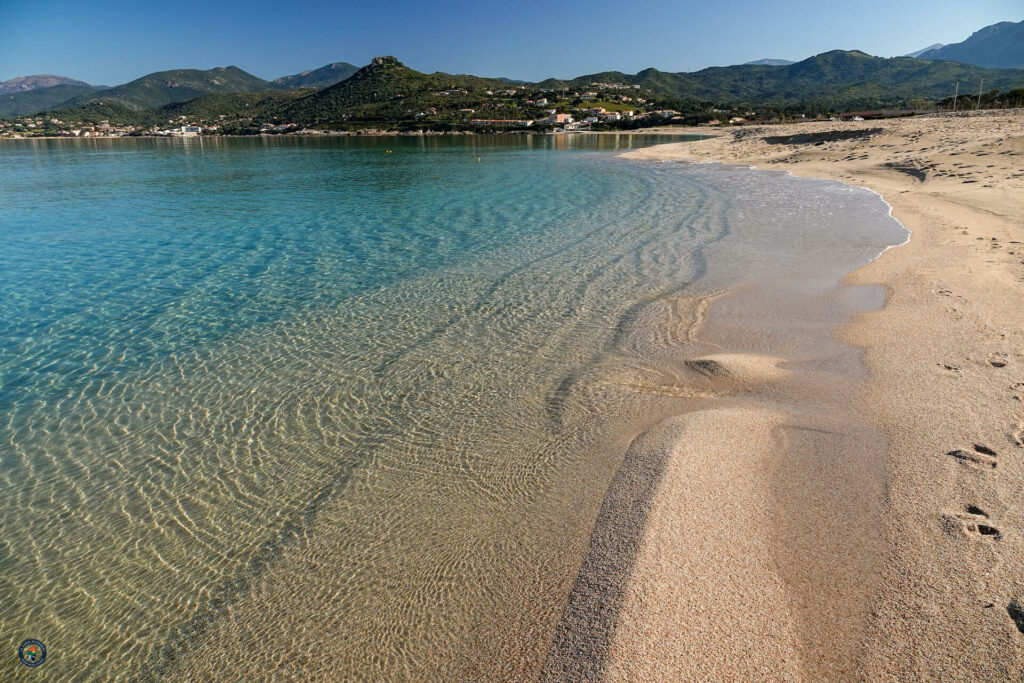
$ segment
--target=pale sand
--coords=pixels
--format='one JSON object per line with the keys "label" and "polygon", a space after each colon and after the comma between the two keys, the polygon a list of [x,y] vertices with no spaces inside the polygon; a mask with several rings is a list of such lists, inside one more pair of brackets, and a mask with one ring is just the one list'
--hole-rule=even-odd
{"label": "pale sand", "polygon": [[[881,284],[889,294],[883,309],[854,317],[836,333],[841,340],[864,348],[871,380],[859,389],[804,381],[777,393],[744,386],[745,395],[714,400],[711,408],[667,420],[634,443],[662,453],[664,465],[617,616],[613,637],[590,672],[620,680],[1022,680],[1024,668],[1024,235],[1024,110],[849,123],[832,122],[724,131],[714,140],[660,145],[627,154],[634,159],[735,162],[866,186],[881,194],[913,237],[847,278],[850,284]],[[730,373],[759,383],[786,382],[774,363],[742,357],[713,359]],[[768,145],[764,137],[876,130],[858,139],[809,138]],[[572,677],[571,671],[551,669],[556,677]],[[714,329],[715,304],[711,306],[708,329]],[[889,437],[871,433],[875,424]]]}

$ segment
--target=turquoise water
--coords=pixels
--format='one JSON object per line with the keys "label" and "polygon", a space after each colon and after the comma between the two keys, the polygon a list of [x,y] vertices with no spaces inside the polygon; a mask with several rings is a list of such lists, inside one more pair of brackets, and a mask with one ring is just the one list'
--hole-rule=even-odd
{"label": "turquoise water", "polygon": [[[677,404],[681,397],[654,390],[667,370],[621,348],[623,329],[641,304],[728,287],[754,274],[827,257],[826,278],[860,264],[902,238],[877,197],[841,186],[743,170],[624,162],[607,150],[657,142],[656,137],[521,137],[504,138],[37,141],[0,144],[0,526],[0,621],[12,653],[26,637],[44,640],[53,676],[138,678],[200,671],[193,654],[210,646],[249,654],[230,659],[239,679],[280,665],[281,652],[320,652],[298,670],[361,677],[412,677],[473,659],[483,675],[516,672],[511,652],[543,648],[575,571],[627,425]],[[733,266],[706,273],[707,246],[733,254]],[[24,674],[4,659],[3,677]]]}
{"label": "turquoise water", "polygon": [[[11,343],[2,350],[20,362],[5,365],[4,401],[15,400],[9,393],[39,382],[38,372],[47,373],[47,382],[76,382],[97,369],[114,372],[150,363],[155,359],[232,332],[335,303],[357,293],[476,259],[573,219],[578,207],[614,192],[614,179],[592,172],[588,183],[568,182],[581,171],[568,160],[486,142],[463,145],[443,139],[400,139],[385,141],[206,140],[194,145],[126,141],[93,147],[60,141],[8,149],[0,159],[4,188],[5,250],[2,276],[19,285],[6,294],[0,312]],[[546,214],[541,222],[517,205],[524,193],[536,194],[534,212]],[[393,146],[401,157],[380,154]],[[477,153],[488,157],[473,166]],[[23,362],[40,354],[37,364]],[[58,354],[64,367],[51,363]]]}

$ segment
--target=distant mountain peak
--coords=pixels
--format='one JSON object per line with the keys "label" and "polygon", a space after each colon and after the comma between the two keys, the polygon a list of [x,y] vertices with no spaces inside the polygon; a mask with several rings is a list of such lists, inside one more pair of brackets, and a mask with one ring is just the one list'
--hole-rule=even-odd
{"label": "distant mountain peak", "polygon": [[940,43],[936,43],[927,47],[907,54],[902,56],[916,58],[929,51],[933,50],[937,50],[945,46],[944,44]]}
{"label": "distant mountain peak", "polygon": [[771,58],[765,58],[763,59],[757,60],[745,63],[744,65],[754,65],[777,66],[784,66],[792,64],[796,62],[790,60]]}
{"label": "distant mountain peak", "polygon": [[48,74],[38,74],[26,76],[19,76],[7,81],[0,81],[0,95],[5,94],[30,91],[37,89],[54,87],[59,85],[90,86],[86,82],[66,77]]}
{"label": "distant mountain peak", "polygon": [[1000,22],[983,28],[975,32],[963,42],[947,45],[921,53],[919,57],[923,59],[949,61],[972,64],[992,68],[1007,68],[1024,67],[1024,21],[1016,23],[1010,22]]}
{"label": "distant mountain peak", "polygon": [[328,87],[351,77],[359,68],[349,63],[340,61],[331,63],[315,69],[306,70],[296,74],[277,78],[272,81],[275,87],[287,89],[320,88]]}

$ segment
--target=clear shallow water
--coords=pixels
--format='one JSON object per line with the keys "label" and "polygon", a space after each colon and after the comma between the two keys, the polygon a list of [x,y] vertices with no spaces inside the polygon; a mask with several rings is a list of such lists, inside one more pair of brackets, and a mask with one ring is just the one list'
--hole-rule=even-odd
{"label": "clear shallow water", "polygon": [[[230,657],[229,670],[407,676],[437,671],[516,674],[542,657],[624,438],[624,426],[679,407],[681,397],[665,391],[673,371],[621,343],[638,306],[799,267],[828,282],[903,238],[878,197],[842,186],[736,169],[622,162],[593,148],[624,146],[618,137],[37,142],[0,145],[0,489],[0,617],[11,648],[30,636],[47,643],[52,674],[127,678],[201,670],[193,653],[209,648],[248,654]],[[730,263],[711,273],[703,268],[709,244]]]}

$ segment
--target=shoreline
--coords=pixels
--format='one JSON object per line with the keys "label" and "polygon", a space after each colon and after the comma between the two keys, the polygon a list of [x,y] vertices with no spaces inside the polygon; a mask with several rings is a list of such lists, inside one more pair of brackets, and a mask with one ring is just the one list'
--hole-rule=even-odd
{"label": "shoreline", "polygon": [[[873,192],[851,190],[836,181],[757,173],[739,164],[708,171],[747,178],[730,211],[750,218],[762,207],[778,220],[753,221],[737,237],[762,257],[750,263],[743,282],[721,291],[712,279],[696,287],[716,292],[670,358],[682,368],[677,380],[689,388],[693,369],[702,375],[705,396],[636,434],[605,497],[582,569],[541,678],[547,680],[755,680],[770,672],[772,679],[851,679],[863,658],[856,646],[864,637],[883,553],[881,522],[885,488],[878,462],[886,450],[885,435],[850,408],[863,392],[866,375],[859,348],[836,341],[833,332],[853,314],[881,307],[883,296],[877,288],[850,286],[843,277],[883,253],[882,244],[905,242],[906,229],[891,217],[891,207]],[[761,190],[778,183],[826,198],[804,232],[798,217],[814,209],[802,205],[790,215],[777,200],[762,205]],[[873,246],[853,259],[835,260],[847,246],[840,226],[854,230]],[[705,252],[709,274],[727,270],[730,252],[709,244]],[[799,235],[808,251],[794,262],[778,251],[788,235]],[[638,320],[647,329],[660,320],[654,306]],[[835,215],[837,221],[817,236],[813,227]],[[659,358],[654,348],[640,348],[643,357]],[[888,242],[875,241],[886,224]],[[862,459],[860,449],[865,447],[875,456]],[[872,217],[859,225],[847,217]],[[836,240],[811,247],[826,235]]]}
{"label": "shoreline", "polygon": [[[695,676],[716,679],[742,671],[748,678],[784,679],[1011,679],[1024,663],[1024,517],[1016,504],[1024,487],[1024,339],[1019,322],[1024,293],[1024,159],[1023,110],[850,123],[832,122],[741,129],[699,141],[658,145],[622,154],[628,159],[738,164],[805,177],[830,179],[873,190],[911,234],[900,249],[889,249],[844,278],[844,285],[878,285],[887,292],[883,308],[849,317],[834,337],[861,350],[870,376],[862,392],[849,394],[854,411],[888,437],[840,463],[880,477],[884,503],[863,519],[882,529],[870,580],[827,586],[817,577],[796,577],[786,545],[796,543],[798,563],[814,564],[838,526],[797,526],[792,536],[777,535],[801,500],[816,498],[806,486],[790,485],[787,497],[765,508],[766,494],[801,476],[800,464],[814,468],[814,451],[840,447],[841,442],[779,449],[779,425],[770,419],[770,399],[739,420],[726,405],[681,417],[717,435],[702,444],[719,451],[717,460],[737,458],[745,449],[760,473],[735,480],[735,472],[708,476],[712,464],[700,450],[701,428],[676,425],[665,441],[679,462],[657,491],[638,561],[607,669],[610,678]],[[863,630],[843,630],[835,606],[858,602],[867,606]],[[841,496],[816,507],[818,514],[838,509],[857,514],[856,489],[837,489]],[[702,525],[721,524],[721,505],[734,513],[719,542],[701,538]],[[737,421],[774,433],[773,439],[737,439]],[[772,588],[751,593],[734,580],[738,573]],[[725,579],[710,582],[687,573],[702,565]],[[747,508],[770,510],[768,530]],[[720,503],[720,507],[685,504],[695,497]],[[770,555],[777,559],[751,568],[750,560]],[[862,544],[868,535],[852,535],[846,541]],[[759,550],[736,553],[733,545]],[[764,468],[787,474],[773,478]]]}
{"label": "shoreline", "polygon": [[[639,129],[598,131],[584,130],[540,132],[519,130],[511,130],[494,132],[476,131],[432,131],[415,133],[396,131],[366,132],[336,132],[317,134],[284,133],[243,135],[233,134],[217,134],[184,136],[180,135],[127,135],[105,136],[62,136],[56,135],[34,136],[0,136],[0,141],[67,140],[112,140],[135,139],[179,139],[183,140],[223,138],[315,138],[356,137],[361,138],[396,137],[490,137],[516,135],[550,136],[573,135],[628,135],[689,136],[715,137],[706,130],[680,127],[653,127]],[[701,130],[695,134],[693,130]]]}

